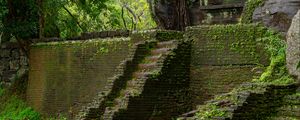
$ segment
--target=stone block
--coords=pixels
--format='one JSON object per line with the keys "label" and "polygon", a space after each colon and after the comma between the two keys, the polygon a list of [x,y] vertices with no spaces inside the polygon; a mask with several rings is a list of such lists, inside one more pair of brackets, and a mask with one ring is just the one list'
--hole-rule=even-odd
{"label": "stone block", "polygon": [[291,27],[290,28],[287,35],[287,46],[286,55],[287,67],[291,75],[298,76],[300,83],[300,70],[299,66],[300,62],[300,27],[299,29],[300,23],[300,9],[297,14],[294,16]]}
{"label": "stone block", "polygon": [[10,51],[7,49],[2,49],[0,53],[0,57],[5,58],[11,57],[10,56]]}
{"label": "stone block", "polygon": [[253,14],[253,21],[257,22],[261,22],[266,26],[273,28],[281,32],[282,32],[286,33],[290,26],[293,16],[297,13],[298,9],[300,9],[300,1],[298,0],[266,0],[265,4],[263,6],[256,8]]}

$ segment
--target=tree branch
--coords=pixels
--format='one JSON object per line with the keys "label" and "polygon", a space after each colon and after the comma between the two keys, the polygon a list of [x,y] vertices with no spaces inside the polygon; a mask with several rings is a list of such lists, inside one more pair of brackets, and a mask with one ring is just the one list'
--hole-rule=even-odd
{"label": "tree branch", "polygon": [[127,26],[126,21],[124,17],[124,7],[122,7],[122,17],[123,23],[126,29],[127,29]]}
{"label": "tree branch", "polygon": [[82,30],[85,32],[87,31],[84,29],[83,28],[80,24],[76,17],[72,15],[72,13],[64,6],[63,5],[64,10],[68,11],[67,12],[73,19],[76,23],[81,29]]}
{"label": "tree branch", "polygon": [[130,13],[131,13],[134,19],[134,22],[137,23],[137,17],[133,10],[126,5],[123,5],[123,7],[127,9],[129,12]]}

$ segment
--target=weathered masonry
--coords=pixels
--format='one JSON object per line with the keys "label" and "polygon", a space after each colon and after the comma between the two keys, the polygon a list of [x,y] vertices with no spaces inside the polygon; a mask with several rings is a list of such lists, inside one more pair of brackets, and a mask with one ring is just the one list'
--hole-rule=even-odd
{"label": "weathered masonry", "polygon": [[27,93],[27,97],[28,103],[36,109],[46,115],[53,116],[57,116],[61,114],[71,119],[128,119],[132,120],[157,119],[171,119],[193,109],[198,105],[210,99],[215,95],[228,92],[234,87],[246,81],[250,81],[259,72],[254,70],[254,65],[259,64],[267,64],[268,60],[265,53],[262,51],[261,44],[257,42],[255,36],[259,36],[263,32],[262,28],[255,25],[221,25],[219,26],[204,26],[188,28],[185,33],[170,31],[150,31],[134,33],[127,38],[93,39],[88,41],[39,43],[31,47],[30,56],[30,64],[29,81]]}
{"label": "weathered masonry", "polygon": [[72,42],[65,42],[43,43],[37,44],[32,46],[30,52],[30,73],[27,94],[27,102],[37,110],[55,117],[59,113],[71,115],[76,113],[81,107],[83,105],[90,102],[98,92],[102,91],[107,83],[107,79],[115,74],[115,70],[119,63],[126,58],[129,53],[129,49],[131,46],[129,39],[125,38],[115,38],[117,39],[101,40],[80,41]]}

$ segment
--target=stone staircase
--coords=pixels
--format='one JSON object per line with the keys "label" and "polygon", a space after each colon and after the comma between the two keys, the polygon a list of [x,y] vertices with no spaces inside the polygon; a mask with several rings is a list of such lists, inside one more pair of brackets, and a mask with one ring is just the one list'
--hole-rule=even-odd
{"label": "stone staircase", "polygon": [[[113,100],[113,105],[108,107],[106,107],[105,111],[102,117],[102,119],[107,120],[115,119],[114,118],[118,113],[118,112],[126,110],[129,104],[130,100],[138,97],[142,94],[145,84],[149,77],[154,76],[160,72],[161,72],[163,65],[164,60],[165,60],[169,53],[177,46],[177,42],[173,40],[174,41],[170,41],[158,42],[156,46],[151,50],[150,55],[146,56],[142,62],[138,64],[138,69],[133,73],[132,78],[131,80],[127,81],[126,86],[126,88],[121,90],[119,97]],[[139,107],[143,107],[145,106],[141,106]]]}
{"label": "stone staircase", "polygon": [[75,117],[74,119],[79,120],[87,120],[100,119],[104,112],[106,107],[111,105],[113,100],[117,97],[119,96],[121,90],[126,87],[126,82],[132,77],[132,73],[138,68],[137,64],[141,62],[150,51],[148,49],[152,48],[155,44],[156,45],[157,41],[153,40],[148,40],[150,41],[144,41],[136,43],[134,45],[130,50],[128,57],[123,61],[120,64],[116,69],[116,75],[108,79],[108,81],[103,91],[99,92],[95,97],[92,102],[85,105]]}
{"label": "stone staircase", "polygon": [[274,116],[270,119],[273,120],[300,120],[300,92],[295,93],[297,94],[289,95],[284,97],[284,105],[278,109],[278,114],[277,112],[276,116]]}
{"label": "stone staircase", "polygon": [[[79,114],[74,118],[77,120],[85,120],[102,119],[106,120],[119,119],[128,119],[133,120],[150,119],[153,114],[157,108],[158,104],[165,104],[168,99],[159,99],[158,95],[163,96],[170,91],[172,91],[174,86],[172,82],[168,82],[167,80],[177,80],[169,77],[165,78],[162,77],[170,76],[168,72],[166,72],[167,68],[172,64],[185,63],[181,60],[182,58],[178,59],[181,54],[186,54],[184,50],[178,49],[183,44],[179,44],[178,40],[174,40],[157,42],[156,39],[152,41],[136,43],[134,48],[132,48],[130,53],[129,58],[122,62],[118,68],[117,67],[118,74],[113,77],[109,79],[104,91],[100,92],[95,98],[92,103],[90,103],[81,110]],[[174,54],[171,54],[177,50],[178,55],[174,57]],[[187,72],[186,69],[177,69],[183,72]],[[178,65],[179,66],[186,67],[186,64]],[[187,49],[190,47],[182,47],[181,48]],[[183,81],[184,84],[188,81]],[[174,71],[178,71],[175,68]],[[136,115],[137,112],[140,115]],[[181,79],[180,77],[177,79]]]}

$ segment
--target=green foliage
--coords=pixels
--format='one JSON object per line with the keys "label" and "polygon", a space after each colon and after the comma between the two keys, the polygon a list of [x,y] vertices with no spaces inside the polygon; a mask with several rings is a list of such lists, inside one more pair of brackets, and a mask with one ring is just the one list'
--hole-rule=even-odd
{"label": "green foliage", "polygon": [[[123,20],[122,23],[122,27],[125,28],[129,29],[134,30],[134,23],[136,27],[135,31],[136,30],[141,30],[154,28],[156,25],[153,19],[152,18],[151,13],[147,0],[118,0],[120,5],[121,9],[119,9],[120,13],[121,16],[122,12],[122,7],[124,11],[124,16],[125,24]],[[126,24],[126,27],[123,25]]]}
{"label": "green foliage", "polygon": [[4,92],[4,89],[0,88],[0,119],[3,120],[27,120],[25,119],[32,120],[40,120],[41,118],[40,114],[32,109],[33,108],[28,107],[24,101],[14,95],[12,95],[8,93]]}
{"label": "green foliage", "polygon": [[[17,11],[16,13],[8,12],[9,8],[8,8],[7,0],[1,0],[0,3],[0,20],[1,18],[0,27],[1,32],[5,31],[7,36],[12,35],[19,38],[29,38],[38,37],[38,33],[40,29],[39,22],[39,15],[43,15],[43,36],[48,37],[58,37],[67,38],[74,37],[79,35],[83,32],[100,31],[114,29],[127,29],[136,30],[153,28],[155,24],[151,17],[149,7],[146,0],[75,0],[64,0],[58,1],[48,0],[44,0],[41,5],[37,4],[36,0],[13,0],[13,4],[10,9]],[[11,16],[15,16],[8,20],[6,19]]]}
{"label": "green foliage", "polygon": [[158,31],[156,37],[157,40],[162,41],[174,40],[178,40],[183,39],[183,33],[175,31]]}
{"label": "green foliage", "polygon": [[3,95],[4,91],[4,90],[0,85],[0,97]]}
{"label": "green foliage", "polygon": [[[151,17],[148,5],[146,0],[100,0],[102,1],[95,0],[91,0],[87,1],[83,0],[75,1],[67,2],[69,1],[50,1],[52,0],[44,2],[45,26],[45,36],[59,36],[65,38],[77,36],[82,32],[100,31],[112,29],[129,29],[134,30],[146,29],[151,28],[155,26],[154,22]],[[123,9],[123,14],[121,13]]]}
{"label": "green foliage", "polygon": [[209,104],[205,105],[205,107],[200,107],[202,108],[198,110],[200,111],[196,114],[197,119],[204,120],[213,119],[213,117],[222,117],[226,115],[226,112],[221,110],[217,105],[212,104]]}
{"label": "green foliage", "polygon": [[99,17],[104,14],[108,10],[112,10],[106,5],[108,1],[108,0],[95,1],[93,0],[85,1],[79,0],[81,1],[54,1],[48,0],[43,3],[43,13],[45,17],[45,29],[44,33],[46,37],[60,36],[64,38],[67,37],[72,37],[77,36],[82,32],[94,31],[95,28],[99,30],[100,28],[103,29],[105,24],[106,25],[108,24],[103,23],[106,17],[104,17],[102,21]]}
{"label": "green foliage", "polygon": [[241,23],[247,24],[252,23],[252,16],[254,11],[257,7],[262,5],[264,4],[264,0],[248,0],[245,5],[245,7],[241,17]]}
{"label": "green foliage", "polygon": [[[0,25],[0,28],[1,32],[5,32],[8,35],[12,35],[18,38],[26,39],[27,38],[32,38],[32,37],[37,35],[38,27],[38,19],[37,8],[35,4],[35,0],[16,0],[10,1],[10,5],[9,6],[7,0],[1,0],[0,3],[1,10],[0,15],[2,25]],[[9,12],[8,11],[9,9],[13,10]],[[8,9],[8,6],[12,7]]]}
{"label": "green foliage", "polygon": [[279,33],[277,33],[271,30],[267,30],[261,39],[258,39],[258,41],[264,43],[266,51],[269,53],[270,57],[270,64],[266,69],[265,71],[258,80],[254,80],[254,81],[261,82],[270,82],[276,84],[287,84],[292,83],[295,81],[289,75],[286,66],[286,56],[285,52],[286,48],[286,44]]}
{"label": "green foliage", "polygon": [[[8,10],[6,4],[7,4],[6,0],[0,0],[0,34],[2,32],[4,28],[3,29],[4,25],[3,27],[3,22],[2,22],[5,16],[8,12]],[[0,42],[1,44],[1,39]]]}

